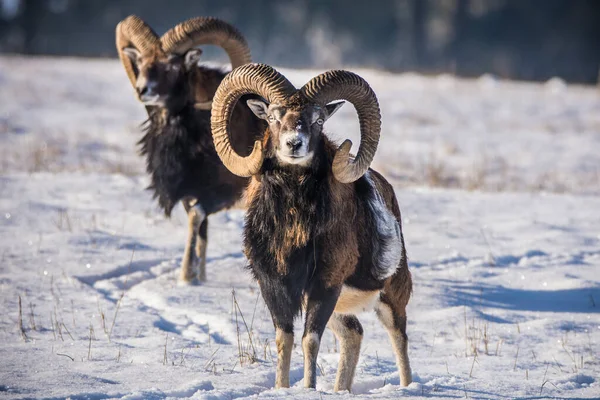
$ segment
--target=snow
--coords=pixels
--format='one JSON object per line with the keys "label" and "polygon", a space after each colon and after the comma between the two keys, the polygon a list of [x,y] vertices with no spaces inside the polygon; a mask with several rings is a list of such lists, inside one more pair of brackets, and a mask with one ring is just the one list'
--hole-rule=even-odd
{"label": "snow", "polygon": [[[0,250],[0,398],[162,399],[171,398],[222,399],[253,397],[272,398],[465,398],[600,398],[600,188],[599,184],[600,94],[596,89],[568,85],[558,79],[542,84],[506,82],[487,75],[477,80],[359,71],[373,86],[382,104],[383,125],[382,142],[374,165],[394,183],[403,215],[403,229],[415,285],[408,311],[409,352],[414,382],[407,388],[400,387],[391,345],[373,313],[358,316],[366,330],[352,394],[332,392],[339,357],[332,334],[327,330],[321,344],[317,391],[302,389],[301,324],[298,320],[291,372],[292,389],[274,390],[275,361],[274,329],[255,283],[249,278],[241,248],[243,210],[235,209],[210,216],[207,283],[200,286],[177,286],[178,269],[186,232],[183,211],[177,208],[171,221],[161,215],[147,190],[142,161],[136,153],[137,125],[145,116],[116,60],[0,58],[0,232],[2,239]],[[329,131],[356,138],[356,119],[347,105],[326,124]],[[298,86],[320,71],[282,70]],[[19,298],[24,336],[19,330]],[[439,181],[426,173],[438,171]],[[474,167],[486,166],[474,176]]]}

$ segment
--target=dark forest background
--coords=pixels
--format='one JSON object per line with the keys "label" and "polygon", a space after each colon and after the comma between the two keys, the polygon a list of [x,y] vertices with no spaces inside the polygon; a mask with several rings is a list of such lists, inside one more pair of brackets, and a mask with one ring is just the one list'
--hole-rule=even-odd
{"label": "dark forest background", "polygon": [[[137,14],[145,20],[160,34],[182,20],[196,16],[216,16],[231,22],[240,29],[249,41],[254,60],[280,66],[331,68],[346,66],[360,66],[396,71],[417,71],[427,73],[449,72],[464,76],[478,76],[484,73],[490,73],[506,78],[529,80],[545,80],[556,75],[570,82],[598,83],[600,62],[600,0],[284,0],[0,0],[0,52],[10,53],[105,57],[117,57],[114,45],[114,28],[119,21],[130,14]],[[223,54],[215,52],[222,59]]]}

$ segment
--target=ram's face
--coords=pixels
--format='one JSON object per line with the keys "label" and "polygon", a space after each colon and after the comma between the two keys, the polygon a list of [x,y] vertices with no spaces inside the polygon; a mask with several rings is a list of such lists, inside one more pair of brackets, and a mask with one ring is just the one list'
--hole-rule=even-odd
{"label": "ram's face", "polygon": [[201,54],[201,50],[197,49],[191,49],[183,55],[170,54],[165,56],[161,56],[154,54],[143,54],[134,48],[126,48],[122,51],[131,59],[136,71],[136,90],[139,100],[147,106],[158,106],[163,107],[167,105],[173,97],[180,96],[185,93],[182,89],[186,82],[186,72],[193,66],[197,64]]}
{"label": "ram's face", "polygon": [[299,110],[276,104],[267,104],[260,100],[248,100],[248,105],[257,117],[267,121],[271,132],[271,141],[277,159],[284,164],[307,166],[311,163],[316,146],[322,135],[324,122],[336,112],[345,102],[337,102],[321,107],[313,105],[308,105]]}

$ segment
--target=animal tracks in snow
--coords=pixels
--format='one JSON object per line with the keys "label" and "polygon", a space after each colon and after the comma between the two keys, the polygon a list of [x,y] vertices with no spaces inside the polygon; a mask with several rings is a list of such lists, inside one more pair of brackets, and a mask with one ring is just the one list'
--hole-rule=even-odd
{"label": "animal tracks in snow", "polygon": [[[134,261],[117,267],[101,275],[91,275],[77,278],[82,282],[92,287],[109,300],[116,301],[123,295],[139,309],[155,316],[154,327],[166,332],[175,333],[198,343],[212,342],[218,344],[230,344],[236,340],[236,332],[230,317],[231,303],[222,304],[223,291],[231,293],[231,288],[227,288],[219,282],[208,282],[195,286],[177,286],[177,279],[179,268],[179,259],[165,261],[155,260]],[[208,271],[222,267],[222,263],[243,263],[239,252],[209,259],[207,265]],[[242,284],[235,285],[244,288]]]}

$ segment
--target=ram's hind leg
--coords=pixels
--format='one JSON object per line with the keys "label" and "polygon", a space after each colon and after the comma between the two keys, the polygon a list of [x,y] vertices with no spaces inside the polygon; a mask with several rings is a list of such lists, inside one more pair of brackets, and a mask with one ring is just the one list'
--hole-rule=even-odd
{"label": "ram's hind leg", "polygon": [[400,376],[400,385],[404,386],[408,386],[412,381],[410,369],[410,364],[408,360],[408,337],[406,334],[406,306],[412,292],[412,279],[405,260],[392,277],[386,281],[383,291],[375,308],[380,321],[385,327],[390,337],[396,358],[396,362]]}
{"label": "ram's hind leg", "polygon": [[401,386],[406,386],[412,382],[411,373],[408,355],[408,338],[406,332],[406,313],[395,312],[392,307],[388,304],[381,302],[376,309],[378,317],[385,327],[391,340],[396,358],[396,361],[400,378],[400,382]]}
{"label": "ram's hind leg", "polygon": [[[198,269],[199,259],[197,253],[198,242],[199,240],[198,233],[202,225],[206,220],[206,215],[202,207],[193,200],[189,201],[183,201],[188,215],[188,235],[181,265],[180,282],[186,284],[192,283],[199,278],[198,273]],[[204,253],[206,246],[206,240],[204,240]]]}
{"label": "ram's hind leg", "polygon": [[406,308],[412,289],[412,283],[410,274],[406,266],[403,268],[399,269],[395,275],[387,282],[376,307],[376,312],[379,319],[385,327],[388,333],[394,349],[400,380],[401,386],[407,386],[412,382],[411,371],[408,354],[408,339],[406,331],[407,323]]}
{"label": "ram's hind leg", "polygon": [[340,343],[340,357],[336,379],[334,390],[339,391],[346,390],[350,391],[359,357],[361,344],[363,336],[363,329],[356,316],[334,313],[330,319],[327,326],[333,331]]}

